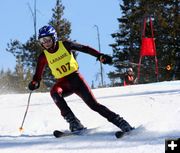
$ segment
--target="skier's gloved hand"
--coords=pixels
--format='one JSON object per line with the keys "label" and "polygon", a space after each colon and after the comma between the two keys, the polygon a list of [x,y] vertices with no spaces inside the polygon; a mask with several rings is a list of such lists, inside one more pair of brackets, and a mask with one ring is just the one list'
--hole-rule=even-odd
{"label": "skier's gloved hand", "polygon": [[34,90],[38,89],[40,86],[40,82],[38,81],[31,81],[28,86],[29,90],[33,91]]}
{"label": "skier's gloved hand", "polygon": [[112,57],[108,55],[104,54],[100,54],[97,58],[101,63],[106,64],[112,64]]}

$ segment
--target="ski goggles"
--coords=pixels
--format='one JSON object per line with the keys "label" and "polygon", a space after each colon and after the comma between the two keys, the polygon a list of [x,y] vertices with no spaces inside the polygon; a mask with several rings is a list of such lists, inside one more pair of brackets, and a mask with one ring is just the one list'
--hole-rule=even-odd
{"label": "ski goggles", "polygon": [[39,39],[39,41],[42,45],[47,44],[52,42],[52,37],[50,36],[46,36],[48,37],[43,37]]}

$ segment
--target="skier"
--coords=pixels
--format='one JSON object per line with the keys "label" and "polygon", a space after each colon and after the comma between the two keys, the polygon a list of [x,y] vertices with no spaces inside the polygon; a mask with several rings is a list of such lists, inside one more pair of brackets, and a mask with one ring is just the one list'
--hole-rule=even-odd
{"label": "skier", "polygon": [[128,85],[132,85],[135,84],[136,80],[134,77],[134,73],[132,68],[131,67],[127,69],[127,71],[124,76],[124,86]]}
{"label": "skier", "polygon": [[65,97],[75,93],[82,98],[83,101],[93,110],[97,112],[104,117],[110,122],[120,128],[123,132],[127,132],[133,129],[127,121],[101,104],[97,102],[91,90],[78,70],[78,64],[74,57],[73,58],[72,50],[77,50],[91,55],[97,58],[101,62],[105,64],[110,64],[112,61],[112,59],[109,55],[103,54],[96,50],[88,46],[83,45],[69,41],[57,41],[57,34],[55,30],[51,25],[41,27],[39,30],[38,39],[40,43],[44,50],[40,55],[38,59],[35,73],[32,80],[29,84],[28,88],[32,91],[40,87],[41,76],[43,72],[45,65],[48,65],[53,75],[57,81],[50,91],[51,96],[57,106],[60,110],[61,114],[64,118],[69,124],[69,128],[72,132],[84,129],[84,127],[79,120],[74,114],[70,108],[67,104],[64,98]]}

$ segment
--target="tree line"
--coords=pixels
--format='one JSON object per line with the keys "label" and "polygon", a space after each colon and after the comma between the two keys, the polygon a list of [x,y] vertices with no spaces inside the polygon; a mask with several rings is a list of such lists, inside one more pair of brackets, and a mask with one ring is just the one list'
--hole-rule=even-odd
{"label": "tree line", "polygon": [[[141,44],[141,40],[143,23],[144,18],[151,17],[153,21],[155,39],[157,54],[159,69],[159,81],[170,80],[172,79],[173,72],[173,68],[175,61],[174,57],[176,53],[180,51],[180,1],[178,0],[155,0],[157,1],[149,0],[121,0],[123,1],[119,4],[121,16],[117,19],[118,21],[119,28],[113,30],[117,32],[111,34],[114,43],[109,44],[112,48],[112,55],[114,63],[115,70],[107,74],[111,82],[110,86],[121,85],[123,78],[124,73],[128,67],[132,67],[137,75],[137,65],[131,63],[138,63]],[[14,71],[9,70],[5,71],[1,70],[0,74],[1,90],[10,92],[14,90],[20,92],[27,92],[27,86],[32,77],[34,71],[36,66],[36,61],[39,55],[43,50],[39,44],[36,38],[36,33],[24,43],[22,43],[18,40],[11,40],[7,45],[6,51],[11,53],[15,56],[16,60],[16,67]],[[55,6],[52,10],[52,18],[46,23],[55,27],[59,40],[71,39],[70,36],[72,30],[71,28],[71,24],[68,20],[63,17],[65,8],[63,5],[61,0],[57,0]],[[143,66],[141,69],[141,80],[139,80],[139,83],[147,83],[156,81],[154,71],[154,61],[152,57],[145,57],[142,62]],[[48,74],[50,74],[50,70],[46,68],[47,70],[43,77],[40,91],[47,91],[52,85],[54,81],[52,76]],[[146,32],[148,38],[150,34],[150,26],[147,22],[147,30]],[[167,69],[167,65],[169,65],[171,69]],[[115,64],[117,62],[121,62],[121,64]],[[75,56],[77,56],[76,52],[74,50]]]}

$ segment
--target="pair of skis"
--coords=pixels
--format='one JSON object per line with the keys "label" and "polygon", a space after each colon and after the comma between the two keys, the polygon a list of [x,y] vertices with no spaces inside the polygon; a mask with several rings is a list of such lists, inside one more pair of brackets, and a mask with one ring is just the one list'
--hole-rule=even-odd
{"label": "pair of skis", "polygon": [[[76,132],[65,131],[55,130],[53,133],[53,134],[56,138],[60,138],[68,136],[74,136],[90,134],[93,132],[93,133],[97,131],[95,130],[98,128],[94,128],[90,129],[84,128],[83,130],[75,131]],[[131,131],[127,132],[118,131],[114,132],[114,136],[118,139],[119,139],[125,136],[130,136],[138,134],[140,131],[140,133],[145,130],[144,126],[143,125],[139,125],[139,126],[133,128]]]}
{"label": "pair of skis", "polygon": [[[55,130],[53,133],[53,134],[55,137],[56,138],[60,138],[70,136],[80,135],[84,135],[91,132],[93,129],[84,129],[82,130],[81,130],[73,132],[68,131],[64,132],[59,130]],[[118,131],[114,133],[116,138],[118,139],[123,137],[126,133],[127,132]]]}

